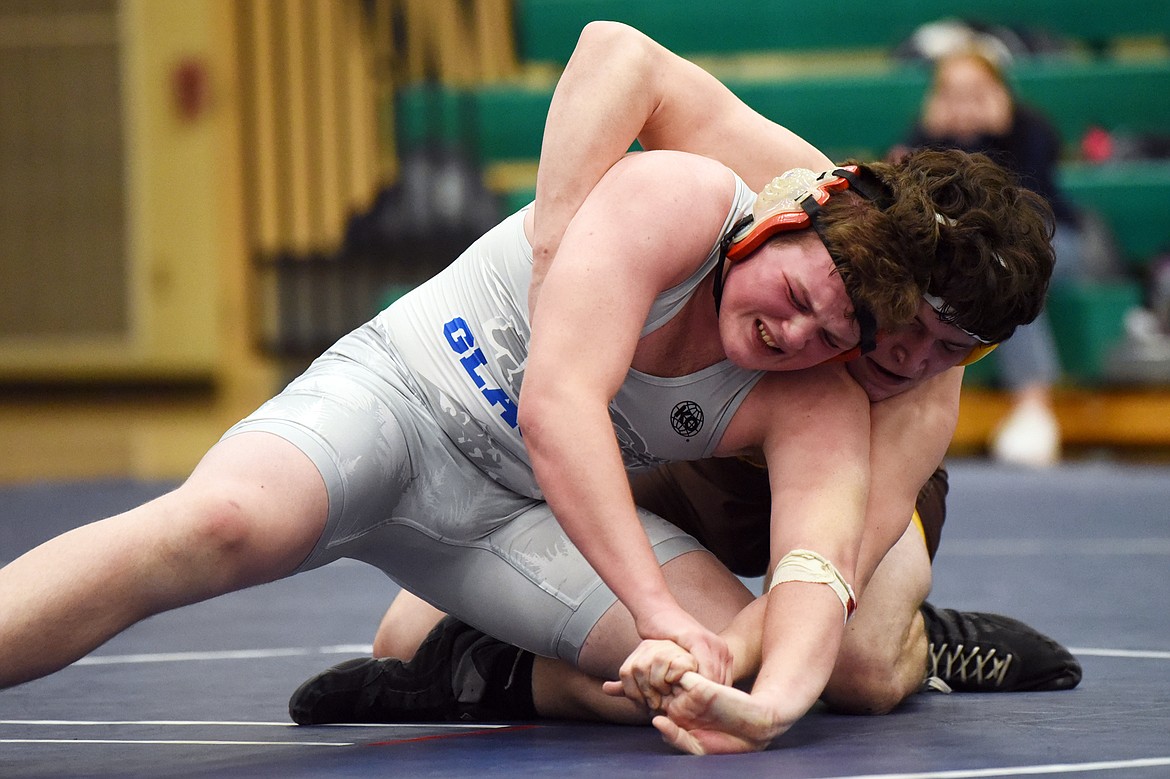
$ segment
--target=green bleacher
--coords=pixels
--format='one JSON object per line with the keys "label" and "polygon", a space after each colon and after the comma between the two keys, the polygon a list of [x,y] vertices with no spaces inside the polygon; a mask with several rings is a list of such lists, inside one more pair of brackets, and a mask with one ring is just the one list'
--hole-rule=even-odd
{"label": "green bleacher", "polygon": [[1141,268],[1156,253],[1170,250],[1170,160],[1159,160],[1093,165],[1082,163],[1066,163],[1061,168],[1060,184],[1069,197],[1082,206],[1093,209],[1104,218],[1114,233],[1124,258],[1132,268]]}
{"label": "green bleacher", "polygon": [[[920,67],[904,66],[873,73],[765,80],[724,79],[727,86],[757,111],[817,143],[831,158],[880,157],[905,136],[918,111],[927,82],[927,73]],[[1050,116],[1068,143],[1076,142],[1089,127],[1096,125],[1133,132],[1154,132],[1170,127],[1170,60],[1131,62],[1089,60],[1059,63],[1049,62],[1021,65],[1012,73],[1012,81],[1022,100],[1034,105]],[[487,85],[467,93],[469,119],[475,126],[475,148],[483,164],[537,158],[553,84],[533,85]]]}
{"label": "green bleacher", "polygon": [[1120,0],[1105,7],[1093,0],[931,0],[834,0],[830,2],[781,3],[774,0],[738,0],[720,3],[704,0],[600,0],[514,0],[518,52],[523,60],[565,63],[585,22],[601,19],[624,22],[638,28],[671,49],[685,55],[733,54],[743,52],[877,48],[890,50],[924,23],[946,18],[972,19],[985,23],[1046,30],[1100,48],[1112,37],[1170,36],[1170,4],[1162,0]]}

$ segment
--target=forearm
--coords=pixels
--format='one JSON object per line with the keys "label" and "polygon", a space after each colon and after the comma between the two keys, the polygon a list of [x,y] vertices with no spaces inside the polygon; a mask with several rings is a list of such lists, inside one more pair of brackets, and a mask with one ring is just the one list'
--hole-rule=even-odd
{"label": "forearm", "polygon": [[755,599],[739,612],[733,620],[720,634],[727,644],[732,655],[732,683],[744,689],[750,688],[761,668],[764,625],[767,602],[766,594]]}
{"label": "forearm", "polygon": [[[856,547],[851,541],[837,550],[844,577],[852,584],[861,602],[874,570],[907,527],[918,490],[943,455],[955,421],[961,370],[936,378],[904,395],[875,405],[871,410],[870,473],[873,487],[867,493],[864,529]],[[735,653],[736,678],[750,678],[754,663],[760,665],[751,693],[767,711],[777,712],[777,734],[792,724],[823,692],[835,665],[844,634],[841,603],[825,585],[791,582],[778,585],[766,597],[766,617],[758,602],[743,611],[724,636]],[[855,563],[843,552],[848,548],[857,548]],[[761,637],[757,644],[751,641],[753,634]]]}
{"label": "forearm", "polygon": [[562,424],[569,414],[545,413],[543,418],[562,421],[543,424],[530,420],[525,429],[525,438],[536,477],[547,502],[570,539],[637,621],[643,622],[658,610],[677,607],[637,515],[608,415],[604,412],[582,411],[583,402],[566,406],[572,409],[573,425]]}
{"label": "forearm", "polygon": [[761,665],[750,692],[777,714],[777,736],[804,715],[818,699],[827,684],[836,659],[844,631],[844,611],[841,603],[831,589],[825,585],[805,582],[787,582],[776,587],[768,594],[762,632]]}
{"label": "forearm", "polygon": [[[727,642],[733,654],[733,677],[736,684],[751,687],[760,677],[764,654],[765,641],[770,646],[796,647],[794,643],[785,637],[786,630],[795,629],[804,635],[806,627],[799,619],[790,624],[780,619],[776,609],[768,604],[782,602],[791,589],[777,588],[774,599],[769,592],[757,598],[741,611],[721,635]],[[838,599],[823,597],[824,593],[819,593],[828,606],[812,609],[822,615],[827,611],[827,619],[816,618],[817,623],[824,622],[828,625],[830,634],[835,630],[834,622],[840,622],[841,605]],[[812,648],[819,656],[827,644],[818,639]],[[795,658],[796,668],[808,667],[803,659]],[[816,591],[809,584],[803,587],[809,594]],[[772,615],[772,620],[768,622],[768,614]],[[765,688],[770,684],[765,678]]]}
{"label": "forearm", "polygon": [[538,288],[567,226],[587,195],[611,166],[625,154],[652,113],[657,102],[653,85],[655,76],[646,39],[627,26],[596,21],[587,25],[556,87],[546,121],[536,185],[534,252],[534,287]]}
{"label": "forearm", "polygon": [[[827,586],[788,581],[748,606],[736,621],[745,630],[743,643],[730,636],[729,644],[736,653],[764,649],[764,663],[749,694],[707,681],[692,672],[683,675],[666,701],[665,716],[653,721],[669,742],[681,750],[699,754],[756,751],[764,749],[808,711],[826,685],[844,633],[839,601]],[[742,671],[740,657],[736,658],[735,669]]]}

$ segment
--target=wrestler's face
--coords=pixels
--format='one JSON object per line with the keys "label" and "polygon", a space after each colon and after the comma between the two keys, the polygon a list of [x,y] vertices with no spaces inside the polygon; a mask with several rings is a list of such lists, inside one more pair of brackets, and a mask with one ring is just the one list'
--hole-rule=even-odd
{"label": "wrestler's face", "polygon": [[773,239],[746,258],[731,265],[727,271],[719,321],[720,335],[727,357],[741,367],[756,370],[795,370],[819,364],[855,346],[859,339],[858,329],[851,317],[852,305],[828,252],[813,230],[805,230]]}
{"label": "wrestler's face", "polygon": [[979,342],[955,326],[942,322],[935,310],[924,300],[920,305],[914,322],[880,337],[876,349],[847,363],[847,370],[865,390],[871,401],[879,401],[907,390],[916,384],[959,364]]}

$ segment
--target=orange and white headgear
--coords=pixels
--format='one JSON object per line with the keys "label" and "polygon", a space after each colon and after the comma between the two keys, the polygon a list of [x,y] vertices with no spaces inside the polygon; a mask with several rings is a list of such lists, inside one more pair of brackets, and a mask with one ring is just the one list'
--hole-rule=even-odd
{"label": "orange and white headgear", "polygon": [[[885,184],[866,167],[858,165],[847,165],[818,174],[803,168],[792,169],[772,181],[758,194],[751,213],[735,224],[723,240],[722,255],[730,263],[742,260],[780,233],[811,228],[823,237],[818,219],[823,205],[836,193],[851,190],[880,207],[889,202],[891,195]],[[869,308],[850,294],[860,333],[859,346],[833,359],[849,359],[874,350],[878,336],[876,320]],[[724,281],[723,265],[715,276],[714,293],[717,312],[720,304]],[[838,270],[847,267],[848,261],[829,248],[829,254]]]}

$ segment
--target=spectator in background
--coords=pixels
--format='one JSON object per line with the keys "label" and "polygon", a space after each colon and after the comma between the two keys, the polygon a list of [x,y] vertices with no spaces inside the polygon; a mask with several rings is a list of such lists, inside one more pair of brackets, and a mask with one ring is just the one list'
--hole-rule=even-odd
{"label": "spectator in background", "polygon": [[[1003,51],[973,40],[934,59],[933,79],[924,101],[922,113],[905,146],[894,150],[892,156],[898,157],[915,148],[957,148],[985,153],[1020,177],[1022,184],[1048,199],[1057,220],[1054,243],[1057,262],[1053,280],[1074,276],[1081,264],[1080,220],[1076,211],[1056,188],[1055,175],[1062,142],[1053,124],[1035,110],[1016,101],[1003,73]],[[1010,463],[1035,467],[1054,465],[1060,458],[1060,428],[1052,407],[1052,388],[1059,377],[1060,367],[1050,322],[1044,313],[1033,324],[1022,327],[995,354],[1002,379],[1012,393],[1012,410],[996,429],[991,445],[995,458]]]}

